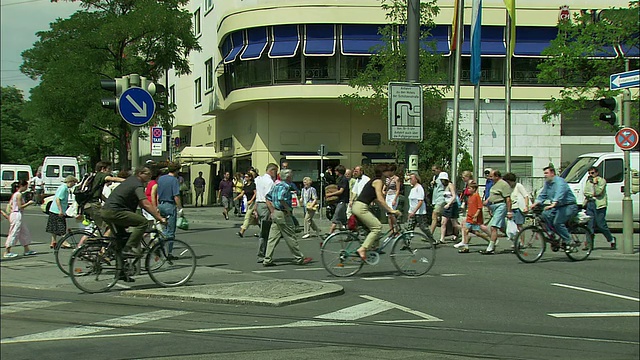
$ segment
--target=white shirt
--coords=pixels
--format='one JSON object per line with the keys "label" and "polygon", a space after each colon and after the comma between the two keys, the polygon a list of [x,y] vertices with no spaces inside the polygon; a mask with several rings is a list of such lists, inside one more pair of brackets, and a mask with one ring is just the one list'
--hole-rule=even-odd
{"label": "white shirt", "polygon": [[271,176],[267,173],[260,176],[255,179],[256,187],[256,202],[266,202],[266,196],[271,190],[275,184]]}
{"label": "white shirt", "polygon": [[530,198],[529,194],[523,185],[517,182],[512,191],[511,196],[512,205],[512,209],[517,209],[524,210],[525,201],[524,203],[525,198]]}
{"label": "white shirt", "polygon": [[356,179],[356,183],[354,185],[352,189],[352,191],[355,195],[355,199],[358,197],[365,185],[367,183],[371,180],[370,179],[367,175],[363,174],[359,179]]}
{"label": "white shirt", "polygon": [[426,214],[426,205],[424,201],[425,194],[424,189],[421,184],[416,184],[411,190],[409,196],[409,212],[413,212],[413,210],[417,207],[419,200],[424,200],[421,206],[415,214],[422,215]]}
{"label": "white shirt", "polygon": [[35,176],[37,177],[32,178],[32,182],[35,187],[35,189],[42,189],[44,184],[44,180],[42,178]]}

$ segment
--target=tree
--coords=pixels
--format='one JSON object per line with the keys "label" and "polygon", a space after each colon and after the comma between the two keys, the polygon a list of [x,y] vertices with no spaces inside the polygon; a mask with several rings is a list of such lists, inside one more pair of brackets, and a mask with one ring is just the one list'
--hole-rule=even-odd
{"label": "tree", "polygon": [[[368,113],[380,118],[382,122],[387,122],[387,108],[388,104],[387,89],[388,83],[394,81],[404,81],[406,77],[406,43],[400,40],[406,37],[406,18],[407,0],[381,0],[381,7],[385,11],[389,24],[379,29],[384,42],[371,57],[364,70],[349,82],[350,87],[356,88],[356,92],[341,96],[344,102],[364,114]],[[419,80],[423,84],[424,106],[424,141],[419,145],[420,169],[424,170],[437,163],[447,168],[450,163],[452,140],[452,124],[443,112],[443,96],[450,88],[444,85],[447,79],[442,62],[442,56],[436,52],[436,42],[427,40],[435,26],[434,18],[439,12],[436,0],[420,1],[420,17],[421,29],[420,38],[421,46],[419,52]],[[393,142],[398,158],[404,158],[404,142]],[[462,131],[459,135],[459,154],[465,148],[464,144],[469,135]]]}
{"label": "tree", "polygon": [[[87,154],[94,161],[102,157],[109,138],[113,138],[118,149],[121,167],[127,167],[127,146],[129,139],[129,126],[116,114],[101,108],[99,100],[107,94],[100,88],[100,79],[120,77],[132,73],[136,73],[154,80],[163,76],[168,69],[172,68],[179,74],[188,74],[190,70],[188,54],[201,49],[192,31],[191,14],[185,8],[188,0],[167,0],[163,1],[145,0],[80,0],[82,10],[76,12],[67,19],[59,19],[51,24],[51,29],[37,34],[39,39],[32,48],[23,52],[22,72],[34,79],[40,79],[40,84],[31,90],[31,99],[24,113],[37,122],[37,127],[45,132],[40,140],[58,147],[63,154],[72,155]],[[155,121],[167,126],[171,116],[167,111],[158,109]]]}
{"label": "tree", "polygon": [[28,134],[28,128],[25,128],[25,122],[22,116],[25,101],[22,92],[15,87],[1,87],[1,111],[0,126],[2,130],[0,133],[0,137],[2,145],[0,159],[0,163],[12,163],[23,164],[27,163],[25,156],[27,152],[24,141]]}
{"label": "tree", "polygon": [[[639,63],[637,59],[629,59],[628,54],[633,52],[637,54],[639,46],[638,29],[639,24],[638,11],[638,0],[630,1],[628,8],[611,8],[596,12],[583,12],[574,15],[573,20],[559,21],[558,26],[558,35],[543,52],[548,58],[538,66],[540,73],[538,77],[541,83],[555,84],[563,87],[559,97],[554,97],[545,105],[546,112],[542,120],[546,122],[561,114],[569,114],[581,109],[594,109],[592,119],[597,120],[604,109],[594,106],[593,101],[605,97],[611,97],[618,94],[621,90],[609,90],[609,75],[624,71],[626,61],[633,68],[638,68]],[[636,94],[632,118],[637,119],[638,99]],[[597,125],[605,124],[598,121]]]}

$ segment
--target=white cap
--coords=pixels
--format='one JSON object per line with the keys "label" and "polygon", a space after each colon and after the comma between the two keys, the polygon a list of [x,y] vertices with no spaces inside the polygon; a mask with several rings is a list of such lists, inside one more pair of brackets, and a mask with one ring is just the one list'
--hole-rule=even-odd
{"label": "white cap", "polygon": [[443,171],[444,172],[440,172],[438,176],[438,180],[443,180],[441,179],[448,180],[449,180],[448,173]]}

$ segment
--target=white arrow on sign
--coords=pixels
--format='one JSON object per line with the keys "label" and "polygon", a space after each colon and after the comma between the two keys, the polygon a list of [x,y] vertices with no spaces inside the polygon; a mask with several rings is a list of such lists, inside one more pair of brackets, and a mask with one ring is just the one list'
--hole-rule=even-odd
{"label": "white arrow on sign", "polygon": [[622,86],[620,85],[636,82],[636,83],[640,81],[640,75],[635,75],[624,78],[624,79],[620,76],[615,76],[611,82],[618,87]]}
{"label": "white arrow on sign", "polygon": [[138,112],[136,113],[132,113],[133,116],[138,117],[147,117],[147,107],[146,102],[142,101],[142,108],[128,93],[126,97],[126,98],[135,108]]}

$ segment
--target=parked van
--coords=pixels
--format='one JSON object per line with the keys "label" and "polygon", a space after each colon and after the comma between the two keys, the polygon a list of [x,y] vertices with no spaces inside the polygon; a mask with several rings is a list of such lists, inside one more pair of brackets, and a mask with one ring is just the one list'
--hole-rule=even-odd
{"label": "parked van", "polygon": [[30,165],[2,164],[0,167],[1,184],[0,189],[0,193],[3,198],[8,197],[12,194],[12,184],[20,179],[24,179],[28,181],[33,177],[32,170]]}
{"label": "parked van", "polygon": [[78,160],[74,157],[54,156],[46,156],[42,166],[42,172],[44,183],[44,191],[45,195],[51,195],[55,194],[56,190],[68,175],[72,175],[79,179],[80,176]]}
{"label": "parked van", "polygon": [[[583,204],[584,198],[583,191],[588,178],[588,170],[591,166],[595,166],[598,170],[599,174],[607,181],[607,195],[608,199],[607,220],[614,222],[622,222],[623,217],[622,212],[622,201],[624,194],[623,190],[624,180],[624,154],[621,152],[610,152],[606,153],[589,153],[581,155],[568,167],[564,170],[561,176],[565,179],[574,193],[579,204]],[[638,180],[640,167],[640,152],[631,152],[632,184],[638,184]],[[637,212],[640,201],[640,196],[637,185],[631,187],[633,205],[634,209],[634,222],[638,222],[639,217]]]}

